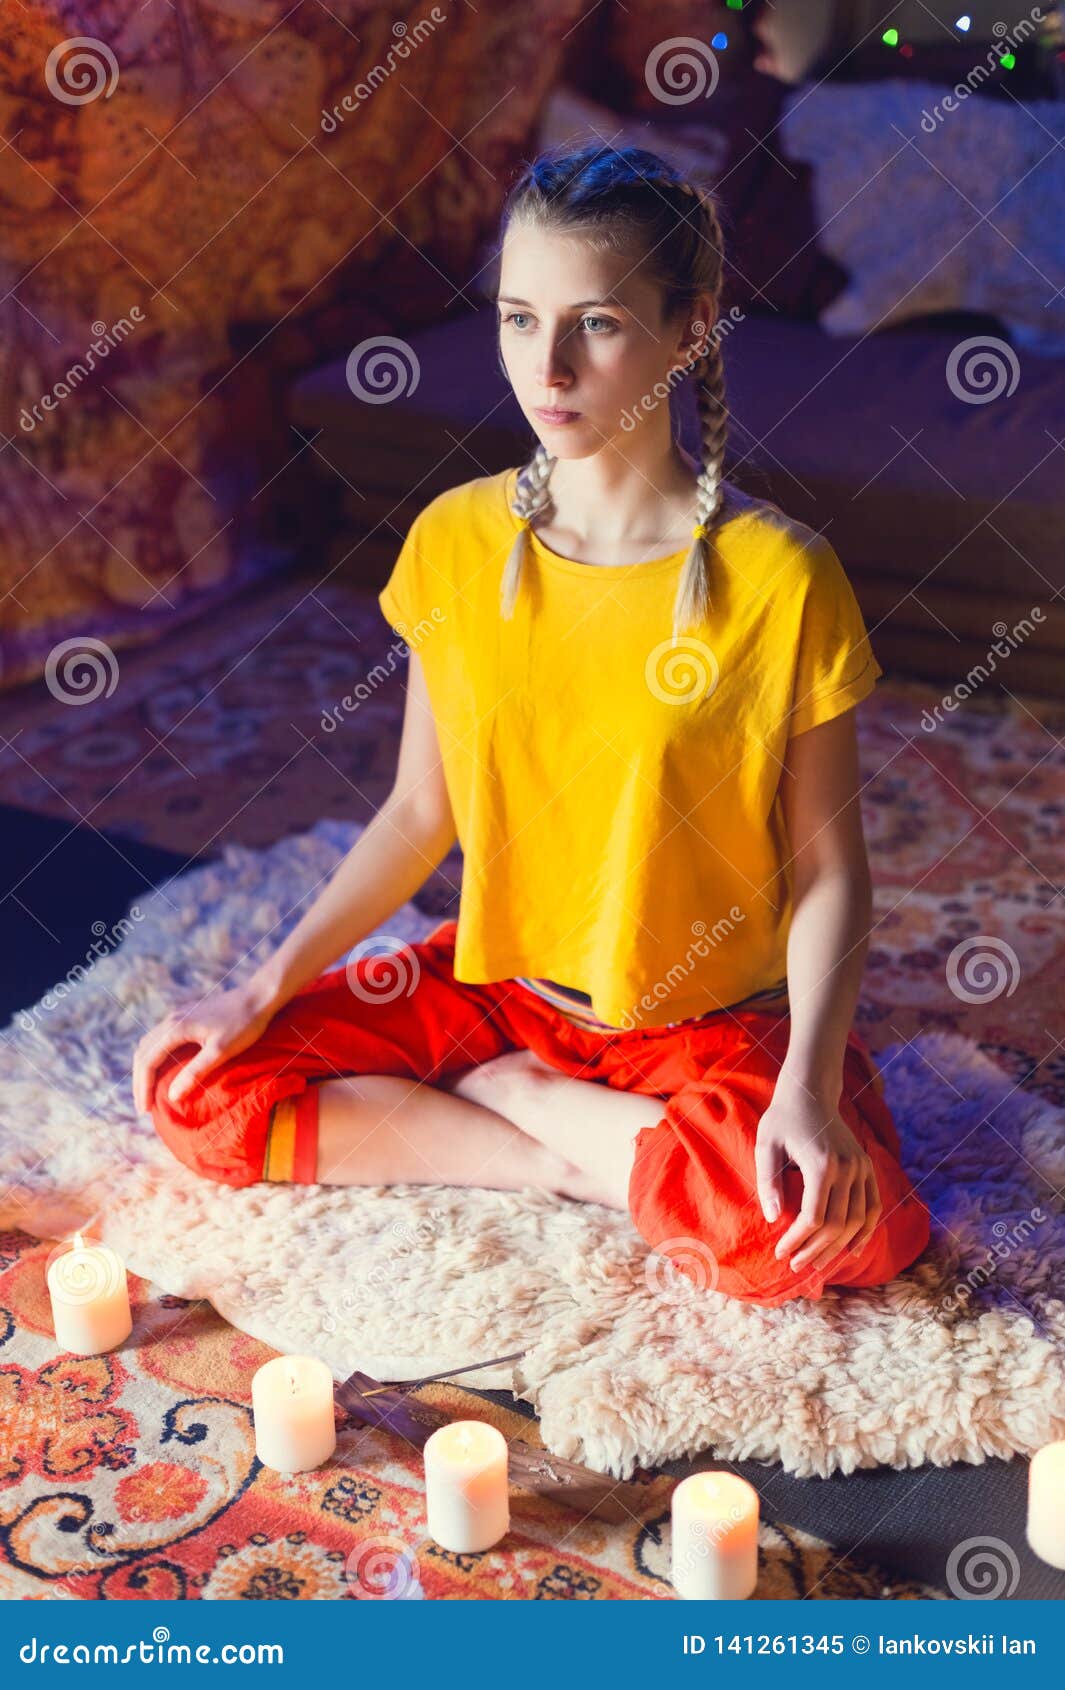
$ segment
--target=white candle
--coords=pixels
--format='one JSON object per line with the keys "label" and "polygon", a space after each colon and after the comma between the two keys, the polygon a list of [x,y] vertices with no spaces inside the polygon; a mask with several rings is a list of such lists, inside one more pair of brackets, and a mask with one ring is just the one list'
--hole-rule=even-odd
{"label": "white candle", "polygon": [[95,1239],[87,1239],[79,1232],[50,1255],[46,1275],[57,1344],[62,1350],[81,1355],[100,1354],[118,1347],[131,1333],[132,1324],[126,1268],[115,1250]]}
{"label": "white candle", "polygon": [[484,1551],[498,1542],[509,1530],[508,1464],[506,1440],[498,1429],[485,1422],[467,1420],[450,1423],[433,1431],[424,1446],[428,1534],[441,1546],[456,1553]]}
{"label": "white candle", "polygon": [[1026,1534],[1029,1545],[1038,1556],[1053,1567],[1065,1570],[1065,1441],[1057,1441],[1045,1445],[1036,1451],[1030,1464]]}
{"label": "white candle", "polygon": [[671,1502],[672,1538],[672,1583],[680,1597],[698,1599],[744,1599],[752,1595],[757,1581],[759,1506],[758,1492],[742,1477],[727,1472],[713,1471],[692,1474],[676,1485]]}
{"label": "white candle", "polygon": [[333,1408],[334,1386],[331,1371],[322,1360],[309,1356],[296,1355],[275,1357],[258,1368],[251,1380],[256,1453],[263,1465],[283,1473],[313,1470],[331,1457],[336,1448],[336,1428]]}

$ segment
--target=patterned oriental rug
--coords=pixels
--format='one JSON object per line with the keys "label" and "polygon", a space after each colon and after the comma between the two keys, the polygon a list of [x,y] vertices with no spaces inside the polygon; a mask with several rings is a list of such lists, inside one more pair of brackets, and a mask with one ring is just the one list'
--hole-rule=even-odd
{"label": "patterned oriental rug", "polygon": [[[285,1476],[261,1467],[255,1456],[251,1409],[252,1374],[274,1352],[226,1323],[205,1301],[188,1302],[130,1275],[136,1344],[118,1354],[82,1359],[56,1353],[44,1276],[48,1248],[21,1232],[0,1233],[0,1599],[506,1599],[553,1600],[671,1599],[667,1529],[672,1477],[654,1479],[645,1519],[610,1524],[511,1489],[511,1530],[498,1546],[480,1555],[458,1555],[433,1544],[426,1535],[422,1458],[399,1437],[366,1428],[344,1427],[333,1460],[313,1473]],[[814,1536],[763,1518],[760,1533],[758,1599],[936,1599],[948,1594],[934,1586],[893,1577],[862,1556],[842,1557]],[[435,1385],[422,1394],[455,1417],[489,1420],[508,1436],[539,1444],[535,1422],[455,1385]]]}

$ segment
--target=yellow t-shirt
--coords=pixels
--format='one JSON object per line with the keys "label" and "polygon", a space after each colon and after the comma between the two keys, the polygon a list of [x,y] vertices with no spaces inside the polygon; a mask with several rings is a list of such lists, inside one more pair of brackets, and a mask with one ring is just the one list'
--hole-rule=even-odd
{"label": "yellow t-shirt", "polygon": [[464,865],[454,959],[455,979],[476,983],[539,975],[587,992],[596,1016],[616,1027],[656,1026],[726,1006],[786,982],[786,942],[792,907],[787,835],[779,798],[780,769],[788,738],[849,709],[870,693],[881,674],[852,588],[829,542],[773,505],[726,485],[727,518],[715,534],[719,565],[711,557],[709,622],[671,647],[672,606],[687,550],[626,566],[594,566],[558,556],[531,531],[512,621],[500,615],[501,575],[518,527],[510,508],[515,469],[472,480],[434,497],[413,521],[379,602],[386,617],[422,662]]}

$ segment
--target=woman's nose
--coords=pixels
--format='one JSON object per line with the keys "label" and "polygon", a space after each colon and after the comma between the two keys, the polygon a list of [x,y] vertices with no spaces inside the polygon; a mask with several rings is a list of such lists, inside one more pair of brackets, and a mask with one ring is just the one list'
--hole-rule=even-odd
{"label": "woman's nose", "polygon": [[561,345],[553,344],[543,351],[537,370],[538,379],[546,386],[553,386],[567,381],[569,372]]}

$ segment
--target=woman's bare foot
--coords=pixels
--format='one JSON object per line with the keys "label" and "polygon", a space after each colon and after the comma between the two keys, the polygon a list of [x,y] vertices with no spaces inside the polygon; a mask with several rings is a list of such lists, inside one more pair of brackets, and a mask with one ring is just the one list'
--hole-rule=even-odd
{"label": "woman's bare foot", "polygon": [[654,1124],[661,1116],[661,1102],[656,1098],[615,1090],[599,1082],[576,1079],[545,1063],[529,1050],[518,1049],[504,1053],[441,1083],[449,1091],[492,1110],[573,1164],[574,1124],[579,1122],[581,1160],[562,1189],[563,1194],[625,1210],[635,1136],[641,1127]]}

